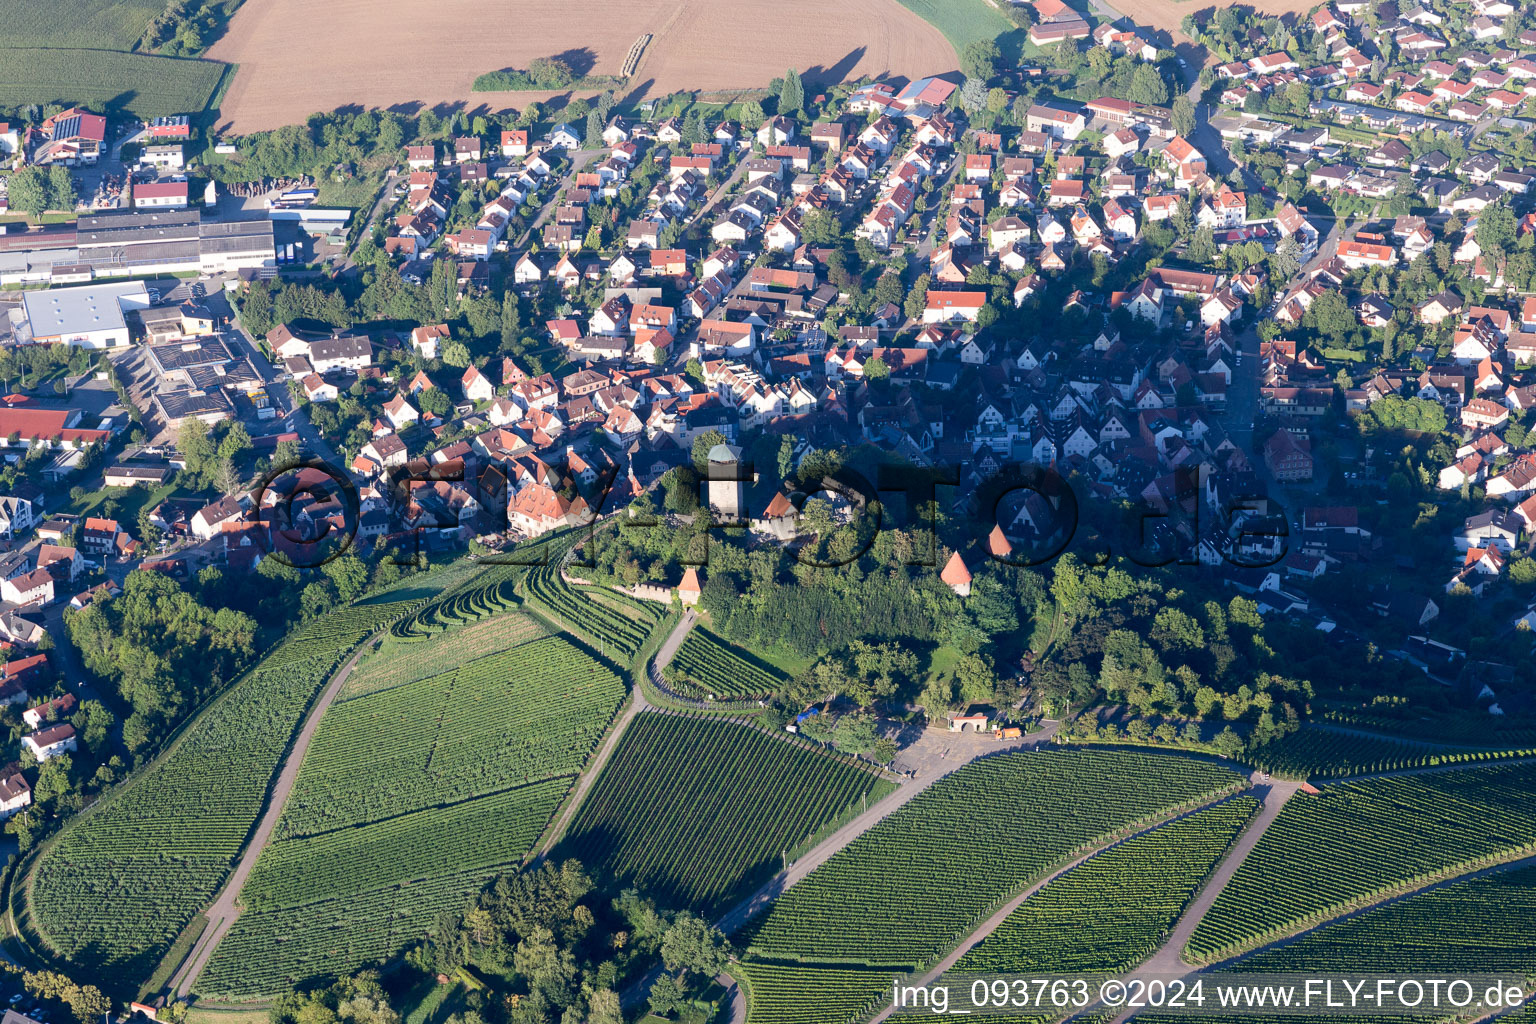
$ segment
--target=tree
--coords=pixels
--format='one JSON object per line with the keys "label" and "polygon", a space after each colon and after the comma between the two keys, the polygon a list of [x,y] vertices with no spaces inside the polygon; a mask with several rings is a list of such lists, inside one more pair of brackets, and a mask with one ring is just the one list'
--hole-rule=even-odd
{"label": "tree", "polygon": [[1341,342],[1354,330],[1357,321],[1346,300],[1341,293],[1335,290],[1329,290],[1318,296],[1308,308],[1303,318],[1303,324],[1328,336],[1336,342]]}
{"label": "tree", "polygon": [[362,595],[368,583],[368,568],[356,555],[346,554],[328,561],[323,567],[323,571],[335,586],[341,603],[349,603]]}
{"label": "tree", "polygon": [[724,934],[703,919],[685,911],[680,912],[663,937],[661,948],[661,956],[666,969],[683,977],[693,971],[707,978],[720,974],[728,961],[729,951]]}
{"label": "tree", "polygon": [[241,458],[252,449],[252,441],[243,423],[235,421],[229,428],[219,443],[217,451],[219,459],[233,461]]}
{"label": "tree", "polygon": [[35,166],[28,166],[12,174],[8,181],[9,206],[37,219],[49,208],[49,192],[47,180],[42,170]]}
{"label": "tree", "polygon": [[1190,261],[1202,265],[1210,263],[1216,255],[1216,249],[1212,229],[1208,226],[1202,226],[1195,231],[1187,249],[1187,256]]}
{"label": "tree", "polygon": [[960,55],[960,67],[966,77],[977,79],[984,83],[990,80],[997,72],[997,66],[1003,57],[995,41],[987,39],[973,41],[965,46]]}
{"label": "tree", "polygon": [[49,167],[48,178],[48,196],[50,208],[67,212],[75,210],[78,203],[78,199],[72,175],[69,169],[60,163]]}
{"label": "tree", "polygon": [[781,439],[777,459],[778,477],[782,480],[788,480],[793,467],[793,456],[794,446],[792,436],[784,435]]}
{"label": "tree", "polygon": [[1513,248],[1516,236],[1516,218],[1508,204],[1500,202],[1488,206],[1479,214],[1475,235],[1478,246],[1486,252],[1491,252],[1497,257],[1507,253]]}
{"label": "tree", "polygon": [[1270,259],[1271,270],[1277,281],[1286,281],[1293,277],[1300,270],[1302,250],[1299,240],[1293,235],[1281,240]]}
{"label": "tree", "polygon": [[273,306],[271,293],[265,282],[252,282],[240,308],[240,318],[242,323],[249,332],[258,337],[263,336],[275,326],[273,322]]}
{"label": "tree", "polygon": [[208,466],[215,453],[214,445],[209,437],[206,424],[195,417],[190,417],[184,421],[179,429],[177,437],[177,449],[184,458],[188,470],[195,475],[202,473]]}
{"label": "tree", "polygon": [[796,69],[792,68],[786,72],[779,94],[779,113],[784,114],[801,111],[805,104],[805,90],[800,76]]}
{"label": "tree", "polygon": [[872,382],[889,380],[890,371],[888,366],[882,357],[877,355],[870,358],[864,365],[864,374],[866,379]]}
{"label": "tree", "polygon": [[691,453],[693,465],[701,474],[705,471],[707,464],[709,451],[716,445],[728,443],[726,437],[718,430],[710,429],[697,436],[692,443]]}
{"label": "tree", "polygon": [[1187,94],[1182,94],[1174,100],[1171,111],[1172,126],[1177,135],[1188,137],[1196,128],[1196,112],[1194,103]]}
{"label": "tree", "polygon": [[450,339],[442,345],[441,358],[445,365],[460,369],[468,367],[471,361],[470,353],[464,343],[456,339]]}
{"label": "tree", "polygon": [[1168,100],[1168,87],[1153,65],[1146,63],[1138,63],[1132,75],[1126,96],[1133,102],[1154,105],[1165,105]]}
{"label": "tree", "polygon": [[921,319],[925,311],[927,302],[926,295],[931,285],[931,276],[926,273],[919,276],[908,295],[905,301],[903,310],[907,317],[914,320]]}
{"label": "tree", "polygon": [[961,103],[965,110],[974,114],[982,112],[986,109],[988,98],[988,91],[985,81],[979,78],[969,77],[965,79],[961,92]]}

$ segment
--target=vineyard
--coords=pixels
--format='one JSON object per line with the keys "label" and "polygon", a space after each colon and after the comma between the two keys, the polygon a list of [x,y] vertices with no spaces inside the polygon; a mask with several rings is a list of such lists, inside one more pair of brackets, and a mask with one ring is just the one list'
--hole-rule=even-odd
{"label": "vineyard", "polygon": [[544,631],[534,619],[522,614],[508,613],[421,641],[400,643],[388,638],[378,651],[366,655],[344,684],[337,701],[344,702],[417,681],[436,674],[462,651],[502,651],[521,645],[544,635]]}
{"label": "vineyard", "polygon": [[507,565],[494,565],[480,570],[468,584],[443,595],[392,626],[389,635],[390,641],[405,643],[426,641],[450,631],[517,608],[520,602],[515,593],[516,585],[526,567]]}
{"label": "vineyard", "polygon": [[1336,777],[1437,765],[1469,764],[1506,758],[1536,756],[1536,750],[1513,750],[1505,752],[1454,750],[1420,741],[1368,736],[1315,727],[1306,727],[1248,753],[1243,758],[1264,771],[1291,777]]}
{"label": "vineyard", "polygon": [[1187,808],[1242,787],[1235,773],[1207,762],[1129,752],[1084,750],[1019,753],[982,759],[955,771],[849,844],[788,892],[741,939],[756,958],[835,964],[852,962],[919,965],[949,948],[994,907],[1074,855],[1181,808]]}
{"label": "vineyard", "polygon": [[76,103],[98,109],[121,109],[140,117],[203,111],[229,65],[204,60],[182,59],[96,49],[27,48],[11,47],[0,49],[0,107]]}
{"label": "vineyard", "polygon": [[1028,898],[988,937],[956,963],[955,971],[1000,973],[1120,971],[1150,956],[1259,806],[1256,799],[1242,795],[1200,811],[1120,844],[1076,867]]}
{"label": "vineyard", "polygon": [[[244,911],[198,981],[199,992],[233,997],[266,994],[317,974],[344,973],[391,955],[423,934],[442,910],[459,911],[486,880],[521,863],[536,843],[625,696],[622,681],[583,649],[558,636],[539,635],[525,617],[511,613],[424,641],[386,641],[364,682],[369,690],[332,705],[322,719],[268,847],[263,851],[240,895]],[[486,591],[483,579],[456,591],[455,597]]]}
{"label": "vineyard", "polygon": [[766,697],[778,692],[787,680],[780,672],[744,651],[718,638],[697,626],[689,634],[664,672],[667,685],[678,694],[695,700],[710,699],[735,700]]}
{"label": "vineyard", "polygon": [[262,809],[268,787],[297,726],[321,685],[355,645],[404,608],[402,603],[381,602],[339,610],[306,625],[209,706],[146,771],[69,824],[40,851],[25,882],[21,917],[54,952],[78,965],[82,974],[117,990],[126,980],[144,977],[193,915],[205,907],[225,878]]}
{"label": "vineyard", "polygon": [[[1258,953],[1226,968],[1235,972],[1304,972],[1320,976],[1341,974],[1360,975],[1376,973],[1436,977],[1485,973],[1530,977],[1536,974],[1536,932],[1529,926],[1536,909],[1536,868],[1524,868],[1468,880],[1422,893],[1311,932],[1289,943]],[[1212,1015],[1138,1015],[1136,1019],[1158,1024],[1284,1024],[1298,1020],[1296,1016]],[[1528,1024],[1536,1018],[1529,1003],[1526,1008],[1497,1018],[1501,1024]],[[1418,1021],[1427,1024],[1436,1016],[1428,1014],[1415,1018],[1375,1017],[1384,1022]]]}
{"label": "vineyard", "polygon": [[882,797],[894,787],[864,768],[838,760],[789,737],[770,736],[753,727],[729,721],[647,712],[631,722],[612,758],[581,807],[555,858],[575,857],[596,875],[621,887],[636,886],[660,903],[711,916],[760,884],[780,868],[780,854]]}
{"label": "vineyard", "polygon": [[579,771],[625,695],[621,681],[586,652],[557,636],[548,636],[447,669],[436,675],[333,706],[322,720],[274,834],[279,840],[372,821]]}
{"label": "vineyard", "polygon": [[217,948],[195,986],[199,997],[249,998],[287,990],[300,980],[323,974],[347,975],[364,966],[388,958],[428,933],[441,912],[459,913],[497,872],[480,870],[440,876],[287,909],[242,913]]}
{"label": "vineyard", "polygon": [[1316,796],[1299,794],[1288,803],[1225,888],[1192,936],[1187,954],[1202,961],[1224,958],[1405,887],[1536,849],[1536,764],[1510,764],[1463,770],[1335,783]]}
{"label": "vineyard", "polygon": [[617,662],[626,663],[634,659],[650,634],[665,616],[664,606],[651,602],[643,602],[611,590],[592,586],[575,587],[562,580],[558,565],[549,565],[528,571],[526,578],[526,592],[531,601],[586,636],[603,653]]}
{"label": "vineyard", "polygon": [[893,977],[901,976],[908,970],[904,965],[893,968],[853,967],[832,968],[761,962],[747,962],[736,966],[735,973],[744,980],[743,989],[747,996],[750,1024],[843,1024],[872,1012],[890,997]]}
{"label": "vineyard", "polygon": [[266,848],[241,891],[242,906],[259,911],[305,904],[458,871],[490,867],[520,861],[538,838],[571,785],[569,777],[561,777],[444,807],[435,807],[363,825],[271,844]]}
{"label": "vineyard", "polygon": [[1536,867],[1505,871],[1437,888],[1310,933],[1284,945],[1244,960],[1238,969],[1246,971],[1284,971],[1297,970],[1340,971],[1513,973],[1528,977],[1536,973],[1536,931],[1530,924],[1536,917]]}

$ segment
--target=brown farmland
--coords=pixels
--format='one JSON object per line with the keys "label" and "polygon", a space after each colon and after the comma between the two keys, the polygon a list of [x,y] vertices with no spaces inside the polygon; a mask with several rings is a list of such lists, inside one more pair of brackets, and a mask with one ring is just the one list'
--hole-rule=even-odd
{"label": "brown farmland", "polygon": [[[1180,23],[1185,16],[1193,14],[1201,22],[1214,14],[1215,8],[1201,0],[1111,0],[1112,9],[1140,25],[1167,32],[1177,41],[1184,41],[1188,38],[1180,31]],[[1270,16],[1301,15],[1317,5],[1317,0],[1242,0],[1239,6]],[[1094,12],[1103,16],[1103,5],[1094,4]]]}
{"label": "brown farmland", "polygon": [[477,74],[506,67],[525,67],[538,56],[564,56],[579,72],[616,76],[631,44],[644,32],[654,35],[627,90],[642,98],[676,91],[760,88],[792,66],[818,84],[862,75],[914,77],[951,71],[957,66],[954,51],[938,30],[893,0],[733,0],[728,5],[697,0],[492,0],[247,0],[208,56],[241,65],[221,105],[221,124],[241,133],[299,122],[312,113],[348,106],[413,110],[420,106],[499,110],[550,98],[551,93],[474,93],[470,86]]}

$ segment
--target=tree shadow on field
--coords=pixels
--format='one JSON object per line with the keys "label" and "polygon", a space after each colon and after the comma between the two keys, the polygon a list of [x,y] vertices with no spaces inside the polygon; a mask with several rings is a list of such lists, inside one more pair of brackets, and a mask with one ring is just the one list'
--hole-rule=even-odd
{"label": "tree shadow on field", "polygon": [[629,92],[625,98],[625,102],[632,105],[642,103],[649,94],[650,90],[655,86],[655,78],[647,80]]}
{"label": "tree shadow on field", "polygon": [[583,77],[590,73],[596,62],[596,54],[590,47],[576,47],[555,55],[554,59],[563,63],[578,77]]}
{"label": "tree shadow on field", "polygon": [[815,66],[807,68],[802,77],[807,82],[814,82],[823,86],[833,86],[846,80],[867,52],[867,48],[860,45],[835,63],[827,67]]}
{"label": "tree shadow on field", "polygon": [[1014,28],[996,37],[996,42],[1004,62],[1009,65],[1016,65],[1021,62],[1027,40],[1027,34],[1025,30],[1020,28]]}

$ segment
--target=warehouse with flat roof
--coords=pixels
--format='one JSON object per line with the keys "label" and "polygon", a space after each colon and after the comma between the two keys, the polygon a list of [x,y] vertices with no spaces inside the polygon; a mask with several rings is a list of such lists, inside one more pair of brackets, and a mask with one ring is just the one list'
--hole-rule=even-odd
{"label": "warehouse with flat roof", "polygon": [[22,343],[61,344],[97,349],[127,346],[131,342],[126,311],[146,309],[150,304],[147,290],[142,281],[100,283],[25,293],[21,307],[21,322],[15,325],[13,333],[17,341]]}

